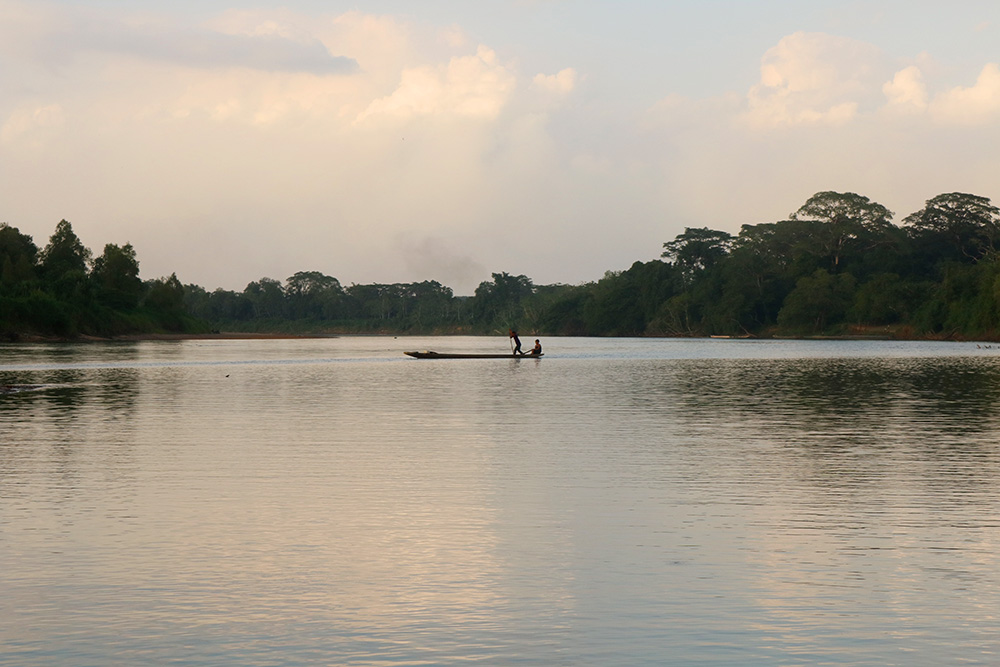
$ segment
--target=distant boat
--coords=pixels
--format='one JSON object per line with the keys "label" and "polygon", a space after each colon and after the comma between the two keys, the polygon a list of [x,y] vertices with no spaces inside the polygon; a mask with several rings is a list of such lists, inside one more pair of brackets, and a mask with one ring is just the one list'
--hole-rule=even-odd
{"label": "distant boat", "polygon": [[407,351],[403,354],[419,359],[509,359],[538,358],[544,354],[532,354],[516,355],[511,353],[503,354],[456,353],[440,353],[432,351]]}

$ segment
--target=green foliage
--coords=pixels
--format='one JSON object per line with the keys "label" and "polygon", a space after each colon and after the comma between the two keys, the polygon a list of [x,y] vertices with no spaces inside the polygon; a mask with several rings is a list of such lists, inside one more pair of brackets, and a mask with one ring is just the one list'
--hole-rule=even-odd
{"label": "green foliage", "polygon": [[83,244],[79,238],[74,232],[70,223],[63,218],[58,224],[46,247],[42,251],[39,257],[39,267],[43,275],[50,280],[56,280],[71,274],[75,280],[77,276],[85,276],[92,253]]}
{"label": "green foliage", "polygon": [[333,319],[338,315],[340,305],[344,298],[344,291],[337,279],[315,271],[297,273],[287,279],[284,289],[289,319],[313,318],[318,319]]}
{"label": "green foliage", "polygon": [[790,216],[790,220],[810,223],[807,228],[811,241],[811,252],[822,260],[823,267],[833,271],[844,270],[844,265],[861,257],[875,248],[889,243],[892,236],[892,212],[883,206],[855,193],[841,193],[826,191],[812,196],[803,206]]}
{"label": "green foliage", "polygon": [[525,325],[531,330],[553,334],[572,336],[588,334],[587,324],[584,320],[584,310],[587,302],[590,298],[591,285],[574,286],[562,285],[538,286],[526,311]]}
{"label": "green foliage", "polygon": [[685,228],[684,232],[676,237],[674,241],[663,243],[664,250],[661,256],[672,262],[686,278],[691,278],[699,273],[710,269],[725,258],[733,244],[733,238],[729,233],[703,228]]}
{"label": "green foliage", "polygon": [[531,280],[524,275],[512,276],[505,272],[492,274],[493,282],[482,282],[475,291],[474,315],[477,320],[488,327],[494,327],[503,330],[517,327],[517,320],[522,315],[521,302],[534,293],[534,286]]}
{"label": "green foliage", "polygon": [[97,300],[103,305],[115,310],[131,310],[137,306],[144,292],[144,285],[139,276],[139,264],[133,247],[129,244],[120,247],[114,244],[107,244],[102,255],[94,260],[91,277],[96,289]]}
{"label": "green foliage", "polygon": [[10,226],[6,223],[0,223],[0,293],[12,294],[23,293],[30,289],[36,278],[36,264],[38,249],[30,236],[22,234],[18,229]]}
{"label": "green foliage", "polygon": [[625,274],[609,272],[592,287],[590,299],[585,303],[583,311],[584,321],[588,332],[599,332],[603,335],[622,336],[633,336],[642,334],[646,326],[646,319],[639,304],[633,282]]}
{"label": "green foliage", "polygon": [[885,325],[899,322],[903,317],[906,310],[906,302],[905,285],[897,274],[889,273],[883,273],[874,276],[857,289],[851,311],[851,315],[857,322],[868,325]]}
{"label": "green foliage", "polygon": [[906,217],[904,221],[923,261],[936,267],[948,261],[973,262],[995,256],[1000,238],[1000,209],[992,205],[988,198],[962,193],[941,194],[927,201],[923,209]]}
{"label": "green foliage", "polygon": [[175,332],[183,331],[185,319],[184,289],[175,273],[168,277],[156,279],[148,282],[145,296],[142,305],[148,314],[154,316],[158,324],[165,330]]}
{"label": "green foliage", "polygon": [[535,285],[528,276],[496,272],[469,297],[457,297],[438,281],[343,286],[338,279],[317,271],[298,271],[283,282],[263,277],[236,291],[182,285],[176,276],[141,282],[137,254],[131,245],[108,244],[95,260],[65,220],[60,221],[44,250],[9,224],[0,224],[0,334],[9,337],[32,333],[62,336],[85,334],[110,336],[143,331],[191,331],[211,329],[298,332],[451,332],[494,333],[517,327],[523,334],[668,336],[838,333],[857,327],[941,336],[1000,337],[1000,211],[985,198],[957,192],[936,196],[897,228],[888,209],[858,194],[827,191],[815,194],[785,220],[742,226],[738,235],[706,228],[690,228],[663,245],[662,260],[636,262],[624,271],[610,271],[595,282],[578,285]]}
{"label": "green foliage", "polygon": [[811,276],[807,276],[798,280],[795,288],[786,298],[783,306],[778,315],[778,324],[793,330],[820,332],[830,323],[842,320],[853,300],[857,282],[851,274],[834,275],[820,268]]}

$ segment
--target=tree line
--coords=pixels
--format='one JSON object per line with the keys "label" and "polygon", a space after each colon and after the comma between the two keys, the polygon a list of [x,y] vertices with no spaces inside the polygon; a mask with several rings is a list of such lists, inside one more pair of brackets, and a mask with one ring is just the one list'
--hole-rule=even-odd
{"label": "tree line", "polygon": [[663,245],[661,257],[580,285],[535,285],[528,276],[496,272],[469,297],[455,296],[451,289],[433,280],[416,283],[348,285],[318,271],[301,271],[282,281],[264,277],[237,291],[182,285],[176,276],[140,281],[133,247],[107,244],[102,255],[94,259],[63,219],[47,245],[39,251],[30,238],[7,224],[0,225],[0,332],[113,335],[151,331],[196,331],[219,330],[268,332],[497,333],[515,327],[526,333],[609,336],[746,336],[879,333],[910,337],[928,336],[997,338],[1000,331],[1000,211],[987,198],[963,193],[940,194],[895,225],[892,211],[860,194],[827,191],[816,193],[784,221],[743,225],[738,234],[704,228],[689,228]]}
{"label": "tree line", "polygon": [[184,289],[176,276],[144,281],[139,277],[139,265],[134,248],[130,245],[107,244],[97,258],[81,241],[68,221],[62,220],[57,225],[47,245],[40,249],[29,236],[6,223],[0,223],[0,336],[12,340],[29,333],[69,338],[85,335],[107,337],[140,332],[197,330],[202,325],[187,313],[183,298]]}
{"label": "tree line", "polygon": [[730,334],[775,332],[798,334],[869,332],[876,328],[909,336],[996,337],[1000,329],[1000,212],[987,198],[963,193],[945,193],[928,200],[923,208],[905,217],[899,227],[892,222],[893,213],[883,206],[855,193],[819,192],[783,221],[743,226],[736,236],[706,228],[690,229],[665,244],[663,254],[675,274],[675,290],[658,308],[646,327],[665,334],[706,333]]}

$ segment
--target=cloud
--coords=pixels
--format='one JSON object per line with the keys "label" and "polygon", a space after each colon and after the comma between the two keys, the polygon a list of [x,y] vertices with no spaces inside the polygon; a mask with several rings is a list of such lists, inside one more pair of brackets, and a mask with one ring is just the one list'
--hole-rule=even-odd
{"label": "cloud", "polygon": [[931,117],[940,122],[964,125],[977,125],[996,121],[1000,116],[1000,65],[992,62],[983,67],[974,85],[970,87],[956,87],[933,97],[929,110]]}
{"label": "cloud", "polygon": [[[144,277],[176,273],[186,282],[237,289],[262,275],[285,276],[310,266],[348,282],[386,282],[437,279],[461,293],[469,293],[494,270],[530,271],[509,258],[524,256],[524,245],[503,218],[512,207],[519,217],[536,216],[535,196],[551,202],[551,192],[514,197],[530,173],[539,189],[560,166],[546,114],[540,114],[536,87],[488,45],[468,46],[461,29],[354,12],[336,15],[303,14],[287,10],[226,11],[195,27],[126,13],[106,20],[54,12],[35,21],[30,39],[14,47],[2,37],[18,32],[18,26],[0,25],[0,50],[18,50],[13,73],[0,70],[0,79],[20,82],[0,104],[0,193],[8,219],[42,236],[51,232],[51,220],[70,219],[86,244],[132,242],[141,255]],[[314,45],[294,52],[319,59],[320,65],[274,56],[280,65],[241,66],[260,56],[245,52],[269,41],[285,47]],[[327,75],[321,62],[334,52],[347,54],[358,68],[351,76]],[[68,38],[53,62],[38,64],[58,33]],[[544,81],[567,92],[574,77],[567,70]],[[229,249],[226,261],[217,261],[222,248]],[[146,45],[139,36],[159,36]],[[552,265],[554,279],[564,274]],[[171,45],[173,35],[186,44]]]}
{"label": "cloud", "polygon": [[[241,68],[274,72],[302,72],[321,75],[350,74],[357,71],[357,62],[351,58],[332,54],[320,40],[302,33],[283,32],[277,24],[257,26],[258,30],[242,33],[227,33],[207,27],[187,25],[163,20],[139,19],[124,20],[105,15],[74,11],[56,14],[45,7],[30,10],[21,3],[11,3],[5,7],[8,30],[0,30],[5,41],[14,40],[22,50],[29,50],[36,56],[63,66],[87,54],[127,57],[200,69]],[[27,38],[18,32],[28,30]]]}
{"label": "cloud", "polygon": [[494,51],[481,45],[474,56],[453,57],[446,66],[425,66],[406,69],[402,72],[399,86],[392,94],[374,101],[357,117],[359,122],[378,116],[405,119],[416,116],[438,115],[471,117],[485,119],[495,119],[514,90],[516,83],[515,75],[500,64]]}
{"label": "cloud", "polygon": [[685,226],[707,226],[734,232],[740,224],[782,219],[817,190],[859,191],[905,216],[935,194],[959,189],[991,196],[996,187],[990,180],[1000,166],[993,148],[1000,135],[1000,65],[986,65],[973,86],[955,87],[943,78],[947,73],[926,54],[917,55],[915,63],[895,62],[875,46],[838,36],[797,33],[786,37],[762,56],[760,79],[746,94],[703,99],[669,95],[649,109],[642,127],[649,145],[663,156],[645,155],[649,172],[661,179],[660,196],[679,232]]}
{"label": "cloud", "polygon": [[872,92],[884,78],[880,75],[887,65],[880,50],[872,45],[845,37],[816,33],[797,32],[782,39],[777,45],[766,52],[761,61],[761,79],[748,93],[746,119],[754,126],[770,127],[786,125],[841,125],[852,120],[862,108],[872,104]]}
{"label": "cloud", "polygon": [[577,73],[575,69],[571,68],[566,68],[554,75],[547,75],[540,73],[535,76],[532,82],[535,87],[547,93],[557,95],[567,95],[575,89],[577,78]]}
{"label": "cloud", "polygon": [[245,35],[230,35],[204,30],[145,29],[122,30],[116,26],[109,27],[86,35],[84,43],[92,50],[110,52],[197,68],[245,68],[263,71],[282,72],[301,72],[321,75],[336,74],[350,74],[357,71],[357,62],[350,58],[332,55],[319,40],[299,41],[275,34]]}
{"label": "cloud", "polygon": [[[48,4],[0,2],[0,193],[5,219],[41,239],[65,216],[90,247],[131,241],[139,253],[145,278],[177,272],[184,282],[238,289],[265,274],[280,278],[311,267],[350,283],[438,280],[466,295],[493,270],[527,274],[539,283],[584,281],[658,255],[662,243],[689,226],[738,231],[741,224],[784,218],[817,190],[857,191],[897,211],[910,212],[938,192],[960,189],[990,195],[998,169],[994,107],[996,67],[986,67],[976,84],[959,88],[928,60],[893,61],[874,46],[834,35],[795,33],[762,54],[760,75],[717,97],[671,95],[644,114],[635,105],[649,90],[629,90],[627,76],[608,89],[605,80],[579,65],[541,74],[522,44],[470,42],[462,26],[444,26],[405,15],[331,14],[264,9],[226,11],[196,25],[124,11],[105,17]],[[949,127],[970,115],[981,127]]]}
{"label": "cloud", "polygon": [[52,104],[38,107],[21,108],[14,111],[0,128],[0,144],[7,144],[19,140],[27,139],[30,143],[37,145],[43,137],[61,129],[65,123],[65,112],[59,104]]}
{"label": "cloud", "polygon": [[926,109],[928,103],[927,99],[928,95],[921,70],[915,66],[910,66],[897,72],[891,81],[887,82],[883,85],[882,90],[887,99],[889,107],[896,109],[905,109],[913,111],[922,111]]}

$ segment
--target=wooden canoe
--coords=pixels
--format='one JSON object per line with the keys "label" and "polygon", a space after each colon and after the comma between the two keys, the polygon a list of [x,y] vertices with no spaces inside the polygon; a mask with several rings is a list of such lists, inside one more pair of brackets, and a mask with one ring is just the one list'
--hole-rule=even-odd
{"label": "wooden canoe", "polygon": [[537,358],[544,355],[523,354],[525,355],[515,355],[510,353],[504,354],[457,353],[440,353],[432,351],[407,351],[403,354],[420,359],[510,359]]}

